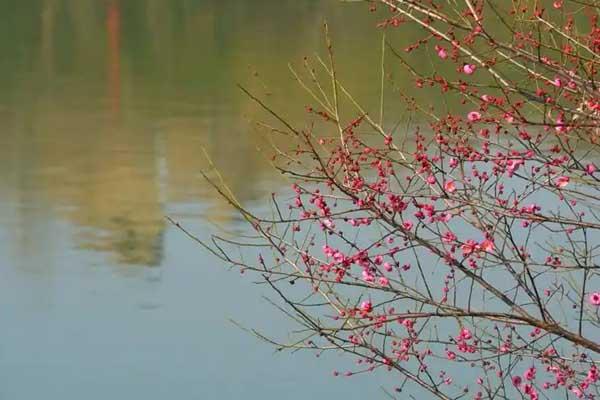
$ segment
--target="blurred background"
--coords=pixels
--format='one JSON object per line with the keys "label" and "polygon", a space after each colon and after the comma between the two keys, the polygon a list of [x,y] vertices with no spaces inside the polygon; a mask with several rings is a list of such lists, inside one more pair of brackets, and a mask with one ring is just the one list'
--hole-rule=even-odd
{"label": "blurred background", "polygon": [[355,377],[332,382],[331,370],[343,366],[344,360],[332,355],[318,359],[309,354],[274,354],[274,349],[233,325],[229,319],[283,338],[291,323],[261,298],[264,290],[218,262],[163,219],[167,214],[180,221],[202,239],[219,229],[239,230],[240,221],[198,175],[207,165],[201,149],[206,149],[240,199],[251,207],[260,207],[262,198],[282,184],[258,150],[262,142],[250,122],[265,115],[235,87],[239,81],[293,118],[301,117],[309,101],[289,74],[287,63],[301,65],[303,57],[323,52],[322,22],[327,18],[335,40],[341,79],[348,76],[348,86],[357,97],[377,105],[381,35],[366,4],[321,0],[0,0],[0,273],[0,399],[183,399],[360,398],[383,395],[379,385],[392,377]]}

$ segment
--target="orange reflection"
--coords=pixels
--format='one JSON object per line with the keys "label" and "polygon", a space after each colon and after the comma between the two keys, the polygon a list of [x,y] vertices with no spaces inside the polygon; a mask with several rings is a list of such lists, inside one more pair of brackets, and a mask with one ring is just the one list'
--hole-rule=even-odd
{"label": "orange reflection", "polygon": [[108,76],[109,96],[111,104],[111,108],[113,115],[117,116],[120,109],[121,91],[120,51],[121,21],[120,6],[118,1],[113,0],[108,3],[108,7],[106,19],[106,24],[108,39]]}

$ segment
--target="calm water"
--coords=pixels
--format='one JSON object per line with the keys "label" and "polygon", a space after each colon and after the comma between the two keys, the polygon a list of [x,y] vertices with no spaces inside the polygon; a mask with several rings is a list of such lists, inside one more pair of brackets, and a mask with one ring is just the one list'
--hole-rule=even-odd
{"label": "calm water", "polygon": [[[202,238],[218,227],[236,229],[239,221],[198,176],[206,165],[201,152],[205,146],[240,198],[251,206],[280,183],[255,149],[262,144],[248,122],[263,114],[235,89],[235,82],[241,82],[285,111],[301,113],[307,101],[291,78],[286,65],[322,49],[321,22],[327,17],[338,40],[341,74],[377,81],[379,35],[364,5],[344,5],[329,0],[0,0],[0,375],[0,399],[251,399],[362,398],[369,395],[382,396],[376,380],[359,377],[331,384],[330,370],[340,362],[335,356],[320,361],[309,355],[273,354],[273,349],[232,325],[229,318],[278,336],[286,332],[289,323],[261,299],[262,289],[228,271],[166,222],[164,215],[174,216]],[[361,97],[375,100],[377,91],[355,79],[348,85]]]}

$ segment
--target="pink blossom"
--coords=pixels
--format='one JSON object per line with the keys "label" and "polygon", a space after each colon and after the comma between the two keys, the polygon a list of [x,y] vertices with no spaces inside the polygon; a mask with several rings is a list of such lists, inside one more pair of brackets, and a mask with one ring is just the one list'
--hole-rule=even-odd
{"label": "pink blossom", "polygon": [[522,382],[522,378],[519,376],[513,376],[512,378],[512,382],[515,387],[519,387],[520,386]]}
{"label": "pink blossom", "polygon": [[571,89],[576,89],[577,87],[577,83],[573,80],[569,80],[569,83],[568,81],[567,86]]}
{"label": "pink blossom", "polygon": [[563,117],[561,116],[559,116],[556,120],[556,125],[555,130],[560,133],[563,132],[564,132],[568,129],[565,126],[565,122]]}
{"label": "pink blossom", "polygon": [[477,67],[473,64],[465,64],[463,67],[463,72],[468,75],[470,75],[474,73],[476,68]]}
{"label": "pink blossom", "polygon": [[553,85],[557,87],[561,87],[562,85],[562,81],[559,77],[555,77],[555,79],[549,82]]}
{"label": "pink blossom", "polygon": [[594,364],[590,369],[587,374],[587,379],[593,382],[595,382],[599,379],[598,370],[597,368]]}
{"label": "pink blossom", "polygon": [[442,241],[445,243],[449,243],[447,244],[454,242],[457,238],[455,234],[449,231],[442,236]]}
{"label": "pink blossom", "polygon": [[538,400],[539,398],[539,396],[535,388],[530,384],[526,384],[524,387],[524,392],[529,395],[530,400]]}
{"label": "pink blossom", "polygon": [[[510,344],[502,344],[499,349],[501,353],[505,353],[511,350]],[[520,380],[520,377],[516,377],[519,378]]]}
{"label": "pink blossom", "polygon": [[363,270],[362,273],[363,280],[367,282],[372,282],[374,281],[374,277],[372,274],[365,270]]}
{"label": "pink blossom", "polygon": [[529,381],[531,381],[535,379],[536,372],[536,368],[534,367],[530,367],[524,372],[523,377],[525,379]]}
{"label": "pink blossom", "polygon": [[586,165],[585,169],[588,175],[593,175],[596,170],[596,166],[592,163],[590,163]]}
{"label": "pink blossom", "polygon": [[468,340],[472,338],[472,334],[470,330],[467,328],[462,328],[459,335],[461,339],[463,339]]}
{"label": "pink blossom", "polygon": [[477,244],[474,240],[468,239],[461,247],[462,252],[463,250],[463,255],[466,256],[474,252],[477,246]]}
{"label": "pink blossom", "polygon": [[557,0],[553,2],[553,6],[555,9],[559,9],[561,8],[563,4],[563,0]]}
{"label": "pink blossom", "polygon": [[404,326],[408,329],[412,329],[414,325],[414,321],[409,319],[405,319],[401,322],[403,326]]}
{"label": "pink blossom", "polygon": [[345,257],[344,254],[338,251],[336,251],[333,255],[335,262],[340,263],[343,261],[344,261]]}
{"label": "pink blossom", "polygon": [[584,394],[583,394],[582,390],[576,387],[573,387],[571,390],[577,398],[583,398]]}
{"label": "pink blossom", "polygon": [[557,178],[555,183],[558,188],[563,188],[569,184],[570,178],[566,176],[561,176]]}
{"label": "pink blossom", "polygon": [[449,162],[449,166],[452,168],[455,168],[458,164],[458,160],[455,158],[451,158]]}
{"label": "pink blossom", "polygon": [[589,301],[592,305],[596,306],[600,306],[600,292],[592,292],[589,297]]}
{"label": "pink blossom", "polygon": [[447,351],[446,354],[448,359],[451,360],[455,360],[456,356],[456,353],[455,353],[451,351]]}
{"label": "pink blossom", "polygon": [[474,122],[479,121],[481,118],[481,113],[480,113],[476,111],[472,111],[467,114],[467,117],[469,121]]}
{"label": "pink blossom", "polygon": [[486,239],[480,245],[481,249],[487,252],[490,252],[494,250],[494,244],[492,240]]}
{"label": "pink blossom", "polygon": [[597,102],[590,99],[586,101],[586,104],[588,108],[594,111],[596,111],[600,110],[600,102]]}
{"label": "pink blossom", "polygon": [[334,249],[327,245],[323,245],[322,250],[323,248],[323,252],[326,256],[331,257],[334,253]]}
{"label": "pink blossom", "polygon": [[368,313],[372,311],[372,304],[370,301],[366,300],[361,303],[360,306],[361,311]]}
{"label": "pink blossom", "polygon": [[446,49],[440,46],[436,45],[435,48],[436,51],[438,55],[441,59],[446,59],[448,56]]}
{"label": "pink blossom", "polygon": [[526,213],[534,214],[537,212],[541,211],[541,207],[539,205],[535,204],[532,204],[522,207],[521,212]]}
{"label": "pink blossom", "polygon": [[451,193],[455,192],[456,190],[456,186],[454,181],[450,180],[444,184],[444,188],[446,192]]}
{"label": "pink blossom", "polygon": [[413,226],[413,225],[412,221],[408,220],[406,221],[402,224],[403,226],[406,230],[410,230]]}
{"label": "pink blossom", "polygon": [[384,277],[380,277],[379,280],[380,287],[381,286],[387,286],[389,285],[389,281],[388,278]]}

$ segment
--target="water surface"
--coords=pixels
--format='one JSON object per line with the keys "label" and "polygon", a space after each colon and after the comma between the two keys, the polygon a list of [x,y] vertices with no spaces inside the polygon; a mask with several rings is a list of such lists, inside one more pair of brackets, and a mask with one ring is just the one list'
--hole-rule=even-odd
{"label": "water surface", "polygon": [[262,198],[282,184],[256,149],[262,142],[250,123],[264,114],[234,85],[239,82],[297,118],[308,103],[286,69],[289,61],[300,65],[303,57],[323,50],[322,22],[326,17],[336,40],[341,76],[353,77],[348,85],[358,96],[376,103],[381,33],[373,28],[376,22],[364,4],[341,4],[335,1],[292,0],[0,0],[0,327],[0,399],[180,399],[361,398],[380,395],[379,380],[360,377],[332,384],[330,371],[344,362],[335,356],[319,360],[308,354],[273,354],[273,349],[232,325],[228,318],[283,336],[290,324],[260,297],[265,291],[226,269],[165,221],[165,214],[177,219],[204,238],[220,226],[236,230],[240,221],[199,176],[207,164],[202,151],[206,149],[240,199],[250,206],[260,206]]}

